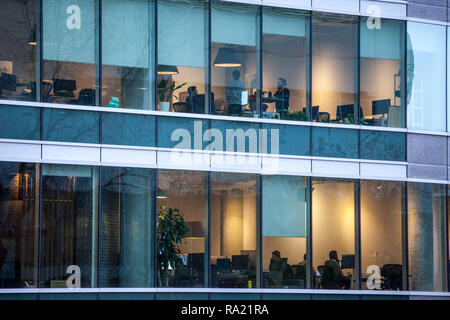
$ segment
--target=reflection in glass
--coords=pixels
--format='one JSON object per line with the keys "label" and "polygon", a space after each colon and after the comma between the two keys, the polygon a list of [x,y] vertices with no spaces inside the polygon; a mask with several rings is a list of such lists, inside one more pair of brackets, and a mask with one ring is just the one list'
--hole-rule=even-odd
{"label": "reflection in glass", "polygon": [[409,290],[414,291],[446,291],[445,274],[446,255],[445,250],[445,203],[446,193],[444,185],[420,183],[408,183],[408,238],[409,260]]}
{"label": "reflection in glass", "polygon": [[306,235],[307,199],[308,195],[307,186],[307,179],[303,177],[287,176],[263,176],[262,208],[263,252],[263,286],[267,288],[306,288],[309,266],[307,262]]}
{"label": "reflection in glass", "polygon": [[[159,170],[158,175],[158,188],[157,192],[158,204],[158,242],[157,246],[158,258],[158,287],[205,287],[207,282],[205,267],[207,263],[206,248],[208,236],[208,225],[207,221],[208,209],[207,175],[203,172],[179,171]],[[177,234],[181,237],[179,242],[168,242],[164,239],[175,239]]]}
{"label": "reflection in glass", "polygon": [[260,286],[256,282],[256,275],[259,269],[258,239],[257,224],[259,197],[259,179],[257,175],[251,174],[219,173],[211,173],[211,282],[213,287],[232,288],[254,288]]}
{"label": "reflection in glass", "polygon": [[0,288],[37,288],[38,264],[38,236],[37,227],[39,224],[38,209],[36,200],[38,195],[37,189],[35,165],[30,163],[0,162]]}
{"label": "reflection in glass", "polygon": [[257,93],[259,87],[257,67],[258,62],[257,53],[257,43],[258,7],[240,4],[235,4],[223,2],[214,2],[212,6],[211,27],[211,101],[213,114],[249,117],[259,117],[259,111]]}
{"label": "reflection in glass", "polygon": [[408,99],[408,128],[429,130],[436,131],[446,131],[446,74],[445,70],[446,60],[446,30],[445,26],[421,23],[408,22],[407,27],[407,34],[408,38],[407,45]]}
{"label": "reflection in glass", "polygon": [[151,44],[152,38],[151,33],[153,20],[151,0],[102,0],[102,97],[101,106],[140,109],[152,109],[153,104],[152,75],[152,48]]}
{"label": "reflection in glass", "polygon": [[312,228],[313,244],[313,275],[315,288],[326,289],[356,289],[357,285],[355,277],[357,274],[357,266],[355,256],[355,211],[354,192],[355,186],[353,180],[335,179],[313,178],[312,183]]}
{"label": "reflection in glass", "polygon": [[42,0],[43,28],[43,82],[41,88],[42,101],[56,103],[94,106],[96,93],[95,48],[96,21],[95,0]]}
{"label": "reflection in glass", "polygon": [[356,90],[357,74],[357,64],[358,52],[357,48],[358,38],[358,21],[357,17],[338,15],[332,14],[312,13],[312,99],[313,113],[318,113],[318,122],[333,122],[349,124],[356,124],[356,102],[357,94]]}
{"label": "reflection in glass", "polygon": [[159,110],[164,111],[199,113],[203,114],[208,112],[208,104],[206,72],[207,58],[207,31],[208,11],[204,0],[164,0],[158,2],[158,65],[157,70]]}
{"label": "reflection in glass", "polygon": [[42,203],[41,256],[40,277],[41,287],[52,288],[59,288],[76,287],[91,288],[97,286],[97,234],[98,172],[97,167],[65,165],[42,164]]}
{"label": "reflection in glass", "polygon": [[28,101],[36,101],[36,62],[37,34],[36,10],[38,6],[38,1],[32,0],[16,1],[18,0],[5,0],[1,2],[0,19],[0,99]]}
{"label": "reflection in glass", "polygon": [[153,231],[153,175],[153,171],[149,169],[133,168],[123,168],[103,167],[101,171],[102,175],[101,215],[99,233],[100,256],[99,281],[100,287],[153,287],[153,259],[152,255]]}
{"label": "reflection in glass", "polygon": [[[298,11],[276,8],[264,8],[263,15],[263,37],[262,42],[263,58],[263,86],[262,117],[292,120],[308,120],[306,92],[307,84],[307,75],[309,55],[309,16],[302,12]],[[317,121],[318,114],[314,114],[313,120]]]}
{"label": "reflection in glass", "polygon": [[360,25],[360,95],[362,111],[364,116],[361,120],[361,124],[373,126],[392,127],[404,127],[404,111],[405,113],[404,98],[405,94],[403,88],[402,80],[404,76],[405,64],[404,65],[405,49],[404,43],[405,25],[404,21],[396,20],[380,19],[379,26],[374,25],[371,18],[362,18]]}
{"label": "reflection in glass", "polygon": [[401,182],[379,181],[361,180],[361,244],[362,288],[374,290],[404,290],[403,281],[404,265],[402,245],[402,214],[405,210],[402,206],[404,194],[404,184]]}

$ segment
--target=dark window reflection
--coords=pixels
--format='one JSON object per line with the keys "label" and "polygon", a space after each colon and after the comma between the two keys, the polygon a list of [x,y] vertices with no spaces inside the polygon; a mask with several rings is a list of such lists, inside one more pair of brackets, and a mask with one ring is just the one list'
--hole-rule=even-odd
{"label": "dark window reflection", "polygon": [[0,165],[0,288],[27,288],[37,287],[37,249],[38,241],[37,236],[38,216],[36,208],[36,181],[35,164],[2,162]]}
{"label": "dark window reflection", "polygon": [[5,0],[1,2],[0,19],[0,99],[31,101],[35,101],[36,97],[36,75],[35,70],[37,39],[36,11],[37,1],[33,0],[25,0],[21,1],[13,0]]}

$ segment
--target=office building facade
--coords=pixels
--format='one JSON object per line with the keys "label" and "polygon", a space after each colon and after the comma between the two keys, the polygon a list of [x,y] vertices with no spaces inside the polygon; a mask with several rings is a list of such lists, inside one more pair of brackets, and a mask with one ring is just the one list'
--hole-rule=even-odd
{"label": "office building facade", "polygon": [[230,0],[1,0],[0,19],[0,298],[51,299],[325,299],[411,299],[424,297],[449,299],[448,185],[450,181],[450,107],[448,77],[450,10],[446,1],[412,0]]}

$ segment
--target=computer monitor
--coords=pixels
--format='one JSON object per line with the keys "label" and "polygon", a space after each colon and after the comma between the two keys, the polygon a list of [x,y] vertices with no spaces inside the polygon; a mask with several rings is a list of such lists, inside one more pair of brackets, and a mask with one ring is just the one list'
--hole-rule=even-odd
{"label": "computer monitor", "polygon": [[342,256],[341,265],[341,269],[354,269],[355,267],[355,255],[353,254],[343,254]]}
{"label": "computer monitor", "polygon": [[17,76],[15,75],[2,72],[0,78],[0,89],[15,91],[17,86]]}
{"label": "computer monitor", "polygon": [[[349,104],[345,105],[339,105],[337,106],[336,115],[336,120],[343,120],[350,115],[353,115],[354,113],[354,104]],[[363,116],[362,108],[360,106],[359,108],[359,117],[362,118]]]}
{"label": "computer monitor", "polygon": [[204,269],[204,253],[189,253],[187,259],[189,269],[192,269],[192,271],[199,271]]}
{"label": "computer monitor", "polygon": [[228,258],[218,258],[217,261],[217,271],[220,272],[227,272],[231,271],[231,266],[230,259]]}
{"label": "computer monitor", "polygon": [[232,270],[248,270],[249,259],[249,255],[233,255],[232,258]]}
{"label": "computer monitor", "polygon": [[[318,121],[319,110],[319,106],[312,106],[311,115],[311,121]],[[305,115],[307,113],[306,108],[305,106],[302,110],[302,111]]]}
{"label": "computer monitor", "polygon": [[391,104],[391,99],[384,99],[382,100],[376,100],[372,101],[372,115],[387,114],[389,111],[389,107]]}
{"label": "computer monitor", "polygon": [[64,97],[74,97],[74,93],[72,92],[76,90],[76,80],[57,79],[53,79],[53,86],[54,94],[55,96]]}

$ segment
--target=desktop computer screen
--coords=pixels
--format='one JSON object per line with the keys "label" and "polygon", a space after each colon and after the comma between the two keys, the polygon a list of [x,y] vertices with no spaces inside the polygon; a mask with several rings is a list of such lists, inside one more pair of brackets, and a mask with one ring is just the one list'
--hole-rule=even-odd
{"label": "desktop computer screen", "polygon": [[74,97],[74,93],[72,92],[76,90],[76,80],[57,79],[53,79],[53,86],[54,94],[55,96],[66,97]]}

